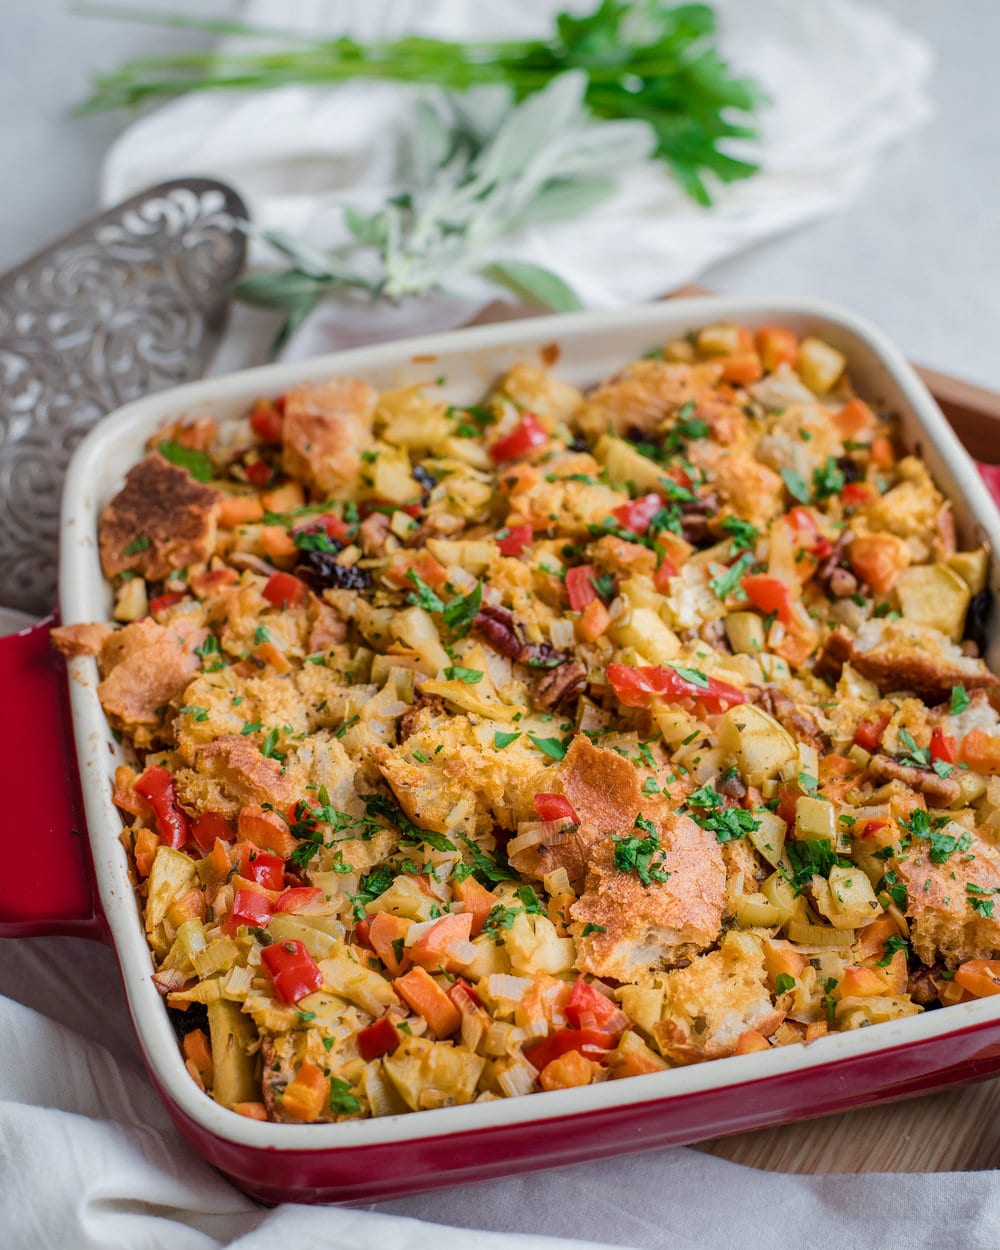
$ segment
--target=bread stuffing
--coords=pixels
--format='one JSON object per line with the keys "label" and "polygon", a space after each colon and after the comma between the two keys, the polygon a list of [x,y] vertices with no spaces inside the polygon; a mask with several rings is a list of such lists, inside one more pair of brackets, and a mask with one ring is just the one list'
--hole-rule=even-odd
{"label": "bread stuffing", "polygon": [[998,992],[1000,985],[1000,683],[981,656],[990,599],[987,551],[961,548],[949,503],[874,397],[856,395],[842,354],[785,327],[713,325],[660,345],[584,392],[535,364],[518,364],[483,394],[448,405],[435,381],[380,392],[358,377],[302,385],[225,421],[197,415],[158,433],[104,511],[98,536],[114,619],[53,630],[66,655],[95,657],[100,700],[124,751],[113,791],[159,987],[192,1079],[223,1107],[248,1118],[298,1123],[391,1115],[615,1080],[802,1043]]}

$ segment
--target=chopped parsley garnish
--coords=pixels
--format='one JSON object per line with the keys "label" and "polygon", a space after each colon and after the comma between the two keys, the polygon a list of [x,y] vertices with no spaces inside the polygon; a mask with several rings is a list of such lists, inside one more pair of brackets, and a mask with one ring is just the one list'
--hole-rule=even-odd
{"label": "chopped parsley garnish", "polygon": [[412,752],[413,758],[419,763],[426,764],[430,762],[430,757],[423,751],[415,747]]}
{"label": "chopped parsley garnish", "polygon": [[659,481],[667,498],[672,501],[680,503],[698,503],[698,497],[690,490],[667,477],[661,477]]}
{"label": "chopped parsley garnish", "polygon": [[496,750],[503,750],[517,740],[521,735],[520,731],[509,732],[497,731],[494,735],[493,745]]}
{"label": "chopped parsley garnish", "polygon": [[605,602],[609,602],[614,599],[616,591],[615,577],[607,572],[596,577],[590,577],[590,582],[600,599]]}
{"label": "chopped parsley garnish", "polygon": [[967,709],[970,703],[970,698],[964,686],[960,685],[956,685],[951,688],[950,706],[949,709],[951,715],[959,715]]}
{"label": "chopped parsley garnish", "polygon": [[483,924],[481,932],[496,939],[501,931],[511,929],[517,916],[522,914],[523,908],[508,907],[501,903],[497,903],[489,912]]}
{"label": "chopped parsley garnish", "polygon": [[342,739],[351,727],[359,721],[359,716],[355,714],[346,719],[338,729],[334,733],[334,737],[338,739]]}
{"label": "chopped parsley garnish", "polygon": [[651,796],[660,792],[660,786],[654,777],[647,777],[642,786],[642,793],[647,796]]}
{"label": "chopped parsley garnish", "polygon": [[241,730],[241,735],[245,736],[259,731],[262,727],[262,722],[245,722]]}
{"label": "chopped parsley garnish", "polygon": [[297,549],[305,551],[317,551],[331,553],[338,551],[337,546],[323,530],[300,530],[292,534],[293,543]]}
{"label": "chopped parsley garnish", "polygon": [[550,737],[541,737],[529,732],[528,736],[532,743],[547,756],[555,760],[560,760],[565,756],[568,744],[562,740]]}
{"label": "chopped parsley garnish", "polygon": [[361,1109],[360,1103],[356,1096],[351,1092],[352,1088],[350,1083],[339,1078],[332,1077],[330,1088],[330,1109],[335,1114],[355,1114],[360,1113]]}
{"label": "chopped parsley garnish", "polygon": [[194,649],[194,653],[203,659],[211,655],[215,655],[219,654],[219,646],[218,641],[215,635],[210,633],[205,639],[204,642]]}
{"label": "chopped parsley garnish", "polygon": [[616,870],[623,873],[635,873],[643,885],[666,882],[671,874],[660,867],[665,860],[665,852],[661,846],[654,825],[640,814],[636,818],[635,827],[648,835],[641,838],[633,835],[613,836],[614,847],[613,864]]}
{"label": "chopped parsley garnish", "polygon": [[409,569],[405,576],[416,588],[415,592],[410,592],[407,596],[407,602],[415,606],[419,606],[430,612],[443,612],[445,605],[441,599],[413,569]]}
{"label": "chopped parsley garnish", "polygon": [[354,918],[359,919],[365,919],[365,913],[364,904],[373,900],[392,887],[394,876],[392,868],[386,864],[381,864],[374,868],[359,880],[359,892],[351,896]]}
{"label": "chopped parsley garnish", "polygon": [[795,978],[786,973],[779,973],[775,980],[775,994],[780,995],[786,993],[795,988],[796,984]]}
{"label": "chopped parsley garnish", "polygon": [[995,900],[989,896],[1000,893],[1000,887],[989,889],[984,888],[972,883],[967,883],[966,888],[967,900],[974,911],[983,918],[992,919]]}
{"label": "chopped parsley garnish", "polygon": [[270,642],[271,640],[269,632],[263,624],[256,627],[254,638],[255,645],[259,646]]}
{"label": "chopped parsley garnish", "polygon": [[780,475],[787,489],[792,496],[801,503],[806,504],[810,503],[810,496],[809,489],[799,473],[793,469],[781,468]]}
{"label": "chopped parsley garnish", "polygon": [[907,753],[900,757],[900,762],[907,766],[921,768],[929,768],[931,763],[929,750],[918,747],[911,734],[905,729],[901,729],[898,734],[899,740]]}
{"label": "chopped parsley garnish", "polygon": [[596,933],[602,933],[606,932],[606,927],[593,923],[588,922],[584,927],[580,936],[586,937]]}
{"label": "chopped parsley garnish", "polygon": [[818,779],[804,770],[800,770],[797,775],[797,780],[799,785],[807,794],[816,795],[818,784]]}
{"label": "chopped parsley garnish", "polygon": [[273,758],[277,760],[284,760],[285,755],[276,749],[280,736],[280,732],[278,728],[271,728],[266,736],[264,744],[261,749],[264,756],[268,758]]}
{"label": "chopped parsley garnish", "polygon": [[208,720],[209,713],[206,708],[196,705],[188,705],[180,708],[180,713],[191,715],[193,720],[197,722],[204,722]]}
{"label": "chopped parsley garnish", "polygon": [[151,544],[151,540],[148,535],[142,534],[122,549],[122,554],[126,556],[136,554],[149,548]]}
{"label": "chopped parsley garnish", "polygon": [[740,582],[746,571],[754,562],[754,556],[748,552],[744,552],[735,563],[723,572],[710,580],[709,584],[718,599],[725,600],[739,590],[741,595],[745,597],[740,587]]}
{"label": "chopped parsley garnish", "polygon": [[815,469],[812,476],[813,486],[818,499],[824,499],[840,494],[844,487],[845,482],[844,475],[833,456],[828,456],[822,467]]}
{"label": "chopped parsley garnish", "polygon": [[482,671],[455,665],[444,668],[444,674],[447,680],[457,680],[467,684],[475,684],[481,681],[483,676]]}
{"label": "chopped parsley garnish", "polygon": [[932,863],[939,864],[945,863],[954,852],[968,850],[972,842],[972,835],[967,832],[957,837],[938,831],[949,822],[946,817],[935,818],[933,824],[924,809],[915,809],[909,819],[902,818],[899,823],[909,831],[912,836],[930,843],[929,856]]}
{"label": "chopped parsley garnish", "polygon": [[785,848],[792,870],[791,883],[798,894],[811,883],[814,874],[828,879],[831,869],[839,864],[846,867],[852,866],[847,862],[839,860],[830,841],[826,839],[787,840]]}
{"label": "chopped parsley garnish", "polygon": [[388,796],[376,791],[362,796],[367,816],[372,819],[380,816],[400,831],[403,842],[411,844],[424,843],[439,851],[453,851],[458,849],[445,834],[424,829],[415,824],[400,808],[396,802]]}
{"label": "chopped parsley garnish", "polygon": [[454,632],[461,635],[467,632],[475,618],[478,614],[482,603],[482,583],[477,581],[476,586],[468,594],[455,596],[442,608],[445,624]]}
{"label": "chopped parsley garnish", "polygon": [[534,889],[529,883],[519,887],[515,892],[516,896],[523,905],[525,913],[530,914],[545,915],[545,908]]}
{"label": "chopped parsley garnish", "polygon": [[750,811],[734,806],[726,806],[724,797],[710,784],[706,784],[689,796],[687,802],[690,816],[700,827],[715,833],[717,840],[724,844],[741,838],[759,828],[759,821]]}
{"label": "chopped parsley garnish", "polygon": [[706,674],[700,670],[693,668],[680,666],[676,664],[672,666],[677,674],[685,680],[702,689],[707,689],[709,685],[709,680]]}
{"label": "chopped parsley garnish", "polygon": [[721,522],[721,529],[732,538],[734,552],[753,550],[759,538],[759,532],[755,526],[750,523],[735,516],[728,516]]}
{"label": "chopped parsley garnish", "polygon": [[164,440],[159,443],[157,449],[162,456],[170,462],[187,470],[191,477],[200,482],[207,482],[213,477],[214,471],[211,459],[204,451],[186,447],[176,441]]}
{"label": "chopped parsley garnish", "polygon": [[886,892],[897,907],[901,910],[905,909],[907,905],[907,895],[905,885],[893,870],[885,874],[882,880]]}
{"label": "chopped parsley garnish", "polygon": [[499,851],[495,857],[487,854],[468,835],[460,834],[460,838],[466,845],[471,853],[473,861],[472,870],[477,876],[485,878],[487,883],[497,883],[503,881],[519,881],[519,877],[500,856]]}
{"label": "chopped parsley garnish", "polygon": [[909,949],[907,940],[896,934],[888,936],[884,944],[884,954],[882,958],[876,962],[875,967],[885,967],[889,965],[896,951],[902,950],[908,953]]}

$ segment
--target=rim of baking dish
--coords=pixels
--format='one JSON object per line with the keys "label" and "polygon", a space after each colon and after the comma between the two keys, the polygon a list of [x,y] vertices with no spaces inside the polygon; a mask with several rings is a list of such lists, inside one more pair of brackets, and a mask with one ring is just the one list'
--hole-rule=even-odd
{"label": "rim of baking dish", "polygon": [[[958,1033],[1000,1018],[1000,995],[797,1045],[573,1089],[371,1119],[300,1125],[253,1121],[220,1106],[196,1086],[186,1069],[162,1000],[153,983],[151,960],[121,842],[121,819],[110,798],[109,771],[121,758],[96,695],[97,673],[95,659],[81,656],[68,662],[74,730],[98,895],[123,973],[130,1011],[141,1046],[166,1096],[190,1119],[219,1138],[251,1148],[305,1151],[357,1148],[587,1114],[759,1081]],[[1000,515],[972,462],[915,372],[881,331],[848,310],[822,300],[766,295],[755,297],[704,296],[618,310],[567,314],[492,324],[254,368],[202,380],[133,401],[99,423],[77,448],[66,478],[61,521],[60,604],[67,625],[94,618],[95,568],[103,590],[96,544],[97,484],[114,448],[130,435],[135,446],[166,418],[204,406],[217,409],[338,372],[423,362],[448,365],[436,358],[454,353],[476,357],[511,350],[528,351],[601,333],[677,334],[692,326],[722,320],[762,324],[774,320],[803,321],[850,352],[862,344],[901,395],[927,444],[922,449],[936,473],[951,481],[956,506],[963,502],[981,540],[1000,552]],[[999,570],[991,560],[991,583],[996,589]]]}

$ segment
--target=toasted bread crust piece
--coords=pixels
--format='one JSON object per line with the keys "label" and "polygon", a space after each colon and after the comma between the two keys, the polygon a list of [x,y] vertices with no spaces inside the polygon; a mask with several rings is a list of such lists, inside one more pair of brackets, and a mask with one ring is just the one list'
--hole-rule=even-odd
{"label": "toasted bread crust piece", "polygon": [[60,653],[69,658],[85,655],[97,656],[101,653],[104,643],[113,631],[112,627],[104,623],[82,623],[73,625],[55,626],[51,631],[51,639],[53,644]]}
{"label": "toasted bread crust piece", "polygon": [[356,487],[361,464],[361,453],[372,444],[372,424],[377,396],[372,387],[357,378],[335,378],[321,385],[305,384],[287,392],[282,432],[283,464],[286,471],[326,497],[340,490]]}
{"label": "toasted bread crust piece", "polygon": [[[967,691],[1000,689],[1000,678],[988,670],[982,661],[968,657],[953,657],[941,650],[925,650],[899,639],[881,643],[870,649],[860,649],[847,627],[840,626],[830,634],[815,660],[815,673],[831,682],[838,680],[844,664],[849,663],[858,673],[876,683],[882,693],[912,691],[931,705],[947,700],[953,686],[962,685]],[[936,631],[923,630],[926,635]]]}
{"label": "toasted bread crust piece", "polygon": [[1000,889],[1000,851],[974,835],[968,851],[954,851],[941,865],[931,862],[928,843],[913,839],[906,855],[892,860],[891,865],[906,887],[912,949],[924,963],[931,966],[940,958],[948,967],[954,967],[968,959],[992,957],[1000,953],[1000,916],[993,918],[976,911],[972,904],[976,901],[988,912],[994,899],[1000,905],[1000,895],[991,892]]}
{"label": "toasted bread crust piece", "polygon": [[215,741],[199,749],[197,762],[198,773],[218,781],[229,803],[229,813],[242,806],[260,805],[266,802],[281,808],[293,802],[297,795],[298,788],[294,780],[285,774],[279,761],[263,755],[257,746],[245,737],[234,735],[224,735]]}
{"label": "toasted bread crust piece", "polygon": [[[218,492],[195,481],[186,470],[167,461],[158,453],[153,453],[134,466],[127,475],[125,485],[106,508],[99,523],[99,549],[102,568],[106,577],[112,578],[126,571],[134,571],[149,580],[161,580],[176,570],[207,561],[215,546],[217,508],[221,497]],[[142,549],[131,550],[138,542]]]}
{"label": "toasted bread crust piece", "polygon": [[[644,885],[635,872],[623,873],[614,867],[615,841],[608,836],[594,850],[586,881],[586,891],[570,909],[579,954],[576,966],[582,971],[632,982],[654,968],[666,966],[692,955],[714,942],[720,934],[725,898],[726,875],[721,848],[714,834],[702,829],[687,817],[670,811],[665,805],[660,805],[655,817],[663,858],[657,869],[668,874],[667,880]],[[588,923],[602,930],[583,935]]]}
{"label": "toasted bread crust piece", "polygon": [[713,389],[718,380],[720,369],[713,363],[692,364],[649,359],[641,359],[631,363],[617,376],[588,395],[576,417],[584,432],[596,437],[610,428],[618,436],[636,428],[649,433],[654,433],[665,416]]}
{"label": "toasted bread crust piece", "polygon": [[104,640],[100,660],[104,680],[98,685],[98,694],[105,712],[113,726],[126,730],[140,741],[140,733],[145,728],[147,737],[140,744],[149,746],[148,727],[159,725],[161,717],[160,709],[181,695],[200,666],[200,660],[194,651],[208,636],[208,630],[182,618],[167,625],[160,625],[147,617],[110,634]]}

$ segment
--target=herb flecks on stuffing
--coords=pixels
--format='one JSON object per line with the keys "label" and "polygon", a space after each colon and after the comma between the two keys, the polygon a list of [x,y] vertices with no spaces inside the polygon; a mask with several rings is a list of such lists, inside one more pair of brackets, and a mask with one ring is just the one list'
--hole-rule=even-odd
{"label": "herb flecks on stuffing", "polygon": [[97,654],[106,714],[142,764],[118,769],[116,793],[159,986],[178,1026],[190,1075],[220,1103],[250,1117],[299,1122],[396,1113],[603,1081],[798,1042],[909,1015],[1000,987],[998,684],[975,645],[986,603],[986,551],[958,549],[951,510],[920,460],[895,443],[890,418],[853,393],[840,352],[781,327],[710,325],[652,351],[584,394],[544,369],[520,364],[467,407],[444,403],[437,382],[380,393],[355,378],[301,386],[224,425],[204,416],[161,431],[101,520],[101,551],[120,627],[83,625],[56,631],[64,650]]}

